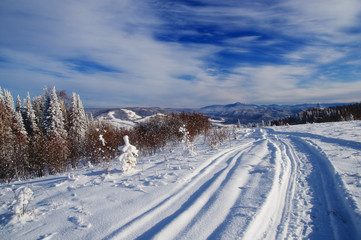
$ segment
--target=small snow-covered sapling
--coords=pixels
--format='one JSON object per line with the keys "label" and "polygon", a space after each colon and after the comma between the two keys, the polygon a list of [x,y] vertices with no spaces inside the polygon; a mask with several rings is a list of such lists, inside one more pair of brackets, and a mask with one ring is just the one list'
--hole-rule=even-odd
{"label": "small snow-covered sapling", "polygon": [[24,216],[29,214],[28,211],[28,207],[30,202],[33,198],[33,192],[29,187],[25,186],[22,186],[17,189],[13,190],[9,188],[6,190],[11,191],[14,193],[14,200],[11,204],[11,212],[19,219]]}
{"label": "small snow-covered sapling", "polygon": [[123,146],[119,146],[118,148],[122,153],[118,158],[118,159],[122,164],[122,168],[124,172],[126,172],[132,169],[135,169],[136,167],[137,159],[138,155],[138,151],[135,146],[131,145],[129,142],[129,138],[126,134],[123,138],[125,144]]}

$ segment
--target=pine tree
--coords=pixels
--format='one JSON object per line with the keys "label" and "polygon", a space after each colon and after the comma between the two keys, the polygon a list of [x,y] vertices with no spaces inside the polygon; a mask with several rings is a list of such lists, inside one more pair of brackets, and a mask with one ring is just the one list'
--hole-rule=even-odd
{"label": "pine tree", "polygon": [[46,136],[50,138],[56,136],[65,139],[67,134],[65,130],[63,113],[62,112],[60,103],[57,96],[55,87],[54,87],[50,94],[46,96],[45,107],[43,117],[43,129],[45,133]]}
{"label": "pine tree", "polygon": [[20,111],[16,111],[14,117],[13,126],[12,124],[12,129],[15,139],[15,141],[13,145],[13,164],[15,175],[16,178],[20,180],[22,178],[27,177],[29,172],[28,153],[27,144],[28,146],[28,138],[27,133],[25,129],[22,116]]}
{"label": "pine tree", "polygon": [[11,94],[8,90],[4,89],[4,99],[5,105],[9,111],[14,112],[15,110],[15,108],[13,98]]}
{"label": "pine tree", "polygon": [[70,126],[69,131],[72,133],[73,137],[77,138],[78,141],[82,140],[82,138],[84,138],[87,127],[87,121],[82,103],[79,96],[74,93],[73,92],[72,101],[72,106],[70,112],[70,122],[69,120]]}
{"label": "pine tree", "polygon": [[44,158],[44,145],[48,144],[46,143],[40,130],[37,122],[39,118],[36,117],[35,113],[29,93],[27,93],[27,98],[23,102],[23,115],[25,128],[28,134],[29,141],[28,146],[28,154],[29,170],[32,175],[43,176],[45,171],[45,166],[46,161]]}
{"label": "pine tree", "polygon": [[85,135],[87,128],[87,122],[83,106],[79,96],[74,93],[73,92],[69,120],[69,130],[68,134],[69,140],[68,139],[70,154],[72,165],[74,167],[76,166],[77,162],[82,155],[84,149],[84,145]]}
{"label": "pine tree", "polygon": [[67,164],[68,149],[67,146],[67,133],[65,129],[64,123],[64,119],[60,104],[57,95],[55,87],[47,94],[45,102],[43,118],[42,126],[45,137],[48,143],[47,149],[45,149],[47,156],[46,156],[49,169],[50,173],[54,173],[59,172],[65,169]]}
{"label": "pine tree", "polygon": [[45,104],[45,95],[41,95],[41,96],[34,97],[32,101],[32,104],[35,116],[38,129],[41,129],[42,127],[42,122],[44,110]]}
{"label": "pine tree", "polygon": [[1,92],[0,97],[0,179],[4,179],[6,181],[11,180],[14,174],[11,167],[12,163],[12,158],[13,154],[12,150],[12,146],[14,142],[14,136],[12,132],[11,126],[12,122],[12,116],[10,110],[6,106],[4,98]]}
{"label": "pine tree", "polygon": [[19,95],[17,95],[17,98],[15,111],[21,113],[22,111],[21,100]]}
{"label": "pine tree", "polygon": [[87,119],[83,105],[79,95],[78,93],[77,98],[77,106],[79,113],[79,120],[82,132],[83,133],[81,133],[84,138],[85,134],[85,133],[88,126]]}
{"label": "pine tree", "polygon": [[27,97],[28,98],[24,99],[23,108],[24,124],[29,136],[29,137],[33,137],[35,134],[39,132],[37,121],[30,97],[30,95],[31,94],[27,93]]}
{"label": "pine tree", "polygon": [[24,177],[27,173],[26,169],[27,165],[27,135],[23,124],[23,120],[20,111],[18,112],[15,111],[13,99],[11,94],[8,90],[4,90],[4,96],[1,91],[0,110],[0,169],[0,178],[7,180],[10,180],[16,177],[18,179]]}

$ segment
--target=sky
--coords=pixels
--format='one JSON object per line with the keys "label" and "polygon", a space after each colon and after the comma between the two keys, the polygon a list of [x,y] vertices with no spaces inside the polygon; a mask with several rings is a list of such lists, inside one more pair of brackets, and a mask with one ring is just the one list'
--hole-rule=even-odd
{"label": "sky", "polygon": [[79,94],[85,107],[128,107],[132,106],[155,107],[199,107],[216,104],[227,104],[237,102],[253,104],[289,104],[347,102],[361,101],[361,0],[355,0],[187,0],[30,0],[0,0],[0,87],[24,98],[28,91],[32,97],[42,94],[45,87],[56,87],[57,91],[64,90],[70,95],[74,92]]}

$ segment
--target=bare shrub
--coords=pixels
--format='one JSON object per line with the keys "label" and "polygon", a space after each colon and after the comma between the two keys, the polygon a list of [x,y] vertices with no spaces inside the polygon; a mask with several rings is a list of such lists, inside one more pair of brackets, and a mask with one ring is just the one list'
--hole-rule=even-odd
{"label": "bare shrub", "polygon": [[206,141],[213,149],[217,149],[219,144],[221,144],[229,138],[229,136],[228,129],[224,127],[222,128],[214,128],[209,131],[208,132],[205,136],[206,136]]}

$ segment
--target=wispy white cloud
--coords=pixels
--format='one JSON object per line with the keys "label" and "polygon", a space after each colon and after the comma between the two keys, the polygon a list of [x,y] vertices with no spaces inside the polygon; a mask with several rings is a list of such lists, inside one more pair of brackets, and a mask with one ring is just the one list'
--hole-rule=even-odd
{"label": "wispy white cloud", "polygon": [[325,64],[333,62],[342,59],[342,58],[347,56],[347,53],[335,48],[331,48],[330,46],[306,46],[304,47],[299,49],[295,51],[287,53],[285,57],[291,60],[300,61],[307,61],[308,63],[321,64]]}
{"label": "wispy white cloud", "polygon": [[127,105],[188,107],[237,101],[264,103],[306,102],[310,99],[334,101],[349,99],[354,100],[354,95],[346,93],[355,91],[347,79],[337,80],[344,70],[333,65],[352,63],[349,72],[356,71],[352,76],[353,85],[360,83],[361,79],[354,79],[360,64],[355,49],[361,37],[356,31],[347,31],[358,27],[361,6],[358,0],[280,1],[273,3],[266,1],[194,1],[200,4],[187,4],[183,1],[112,1],[70,1],[38,1],[1,1],[0,6],[0,86],[22,93],[28,91],[25,87],[32,89],[55,85],[60,89],[79,92],[87,106],[122,106]]}

